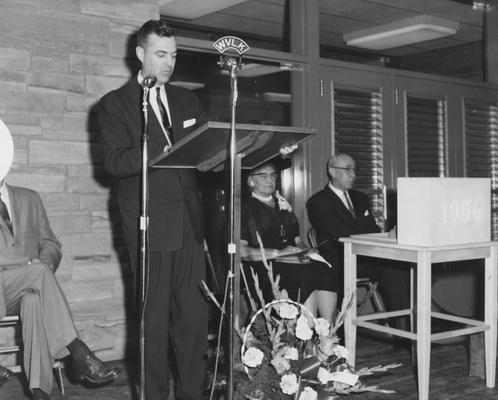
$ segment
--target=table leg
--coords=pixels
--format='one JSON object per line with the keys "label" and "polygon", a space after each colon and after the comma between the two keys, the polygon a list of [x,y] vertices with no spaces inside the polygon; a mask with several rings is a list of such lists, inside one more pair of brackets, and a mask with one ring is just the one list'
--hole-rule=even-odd
{"label": "table leg", "polygon": [[[410,263],[410,317],[409,315],[410,321],[410,332],[415,332],[414,328],[415,324],[414,320],[415,300],[415,268],[414,264]],[[417,347],[416,346],[417,342],[411,339],[410,348],[410,352],[412,367],[416,367],[416,351]]]}
{"label": "table leg", "polygon": [[343,301],[350,301],[351,306],[345,314],[344,319],[345,346],[349,352],[349,362],[353,368],[355,365],[356,337],[357,329],[353,321],[356,317],[356,305],[357,301],[356,290],[356,281],[357,273],[356,268],[357,260],[356,256],[352,251],[352,243],[344,243],[344,297]]}
{"label": "table leg", "polygon": [[485,346],[486,378],[486,386],[493,389],[495,385],[496,359],[497,349],[497,320],[498,302],[497,291],[498,287],[497,283],[498,251],[497,246],[490,246],[491,255],[485,259],[485,291],[484,295],[485,301],[485,316],[484,321],[490,328],[484,332]]}
{"label": "table leg", "polygon": [[431,345],[431,252],[419,251],[417,255],[417,306],[416,310],[417,330],[417,346],[418,394],[420,400],[427,400],[429,396],[430,357]]}

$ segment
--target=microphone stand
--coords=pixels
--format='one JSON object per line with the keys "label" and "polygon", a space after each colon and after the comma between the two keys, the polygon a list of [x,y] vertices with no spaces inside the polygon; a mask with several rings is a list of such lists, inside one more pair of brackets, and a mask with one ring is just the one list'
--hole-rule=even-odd
{"label": "microphone stand", "polygon": [[145,84],[143,92],[143,107],[144,123],[142,137],[141,193],[140,237],[140,325],[139,340],[140,364],[139,400],[145,400],[145,318],[146,292],[148,277],[148,228],[149,224],[148,207],[148,199],[149,195],[148,190],[148,141],[149,137],[148,130],[148,101],[149,87]]}
{"label": "microphone stand", "polygon": [[236,132],[235,128],[236,112],[236,108],[238,97],[238,71],[241,67],[241,57],[236,58],[227,56],[221,56],[218,63],[222,69],[229,70],[230,76],[231,98],[230,142],[229,140],[229,181],[230,190],[229,211],[229,241],[228,245],[229,263],[229,286],[228,290],[229,296],[229,306],[228,315],[229,319],[228,348],[228,387],[227,400],[233,400],[234,346],[234,328],[235,318],[234,295],[234,288],[235,264],[235,258],[237,250],[237,246],[235,242],[235,193],[236,153]]}

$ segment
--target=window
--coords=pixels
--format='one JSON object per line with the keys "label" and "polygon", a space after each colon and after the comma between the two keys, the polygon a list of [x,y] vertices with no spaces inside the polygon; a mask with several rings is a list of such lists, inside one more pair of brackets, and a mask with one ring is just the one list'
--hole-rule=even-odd
{"label": "window", "polygon": [[442,100],[410,96],[407,96],[406,109],[407,148],[408,176],[413,177],[444,177],[446,174],[446,102]]}
{"label": "window", "polygon": [[333,94],[334,152],[344,152],[351,155],[356,160],[357,175],[356,188],[369,195],[372,212],[380,226],[384,226],[383,213],[384,206],[383,189],[383,143],[382,120],[382,98],[380,92],[358,89],[347,89],[335,88]]}
{"label": "window", "polygon": [[492,240],[498,239],[498,107],[496,103],[477,102],[465,101],[465,164],[466,176],[471,177],[491,177],[491,200],[492,224]]}

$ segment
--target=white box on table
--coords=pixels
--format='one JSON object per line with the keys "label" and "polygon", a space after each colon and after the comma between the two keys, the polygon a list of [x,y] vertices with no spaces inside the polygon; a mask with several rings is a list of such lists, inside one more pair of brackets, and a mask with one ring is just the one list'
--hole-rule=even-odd
{"label": "white box on table", "polygon": [[398,178],[397,185],[397,238],[399,244],[422,246],[439,246],[490,241],[491,223],[491,182],[489,178]]}

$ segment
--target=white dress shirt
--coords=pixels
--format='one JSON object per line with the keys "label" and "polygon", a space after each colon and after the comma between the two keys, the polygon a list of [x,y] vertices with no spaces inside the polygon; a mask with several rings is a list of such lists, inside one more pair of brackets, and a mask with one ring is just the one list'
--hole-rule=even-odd
{"label": "white dress shirt", "polygon": [[12,221],[12,214],[11,209],[10,200],[7,188],[5,184],[5,182],[0,188],[0,197],[2,200],[6,205],[7,210]]}
{"label": "white dress shirt", "polygon": [[339,197],[347,209],[349,210],[348,203],[346,197],[346,191],[343,191],[337,188],[330,183],[329,182],[329,186],[334,193]]}

